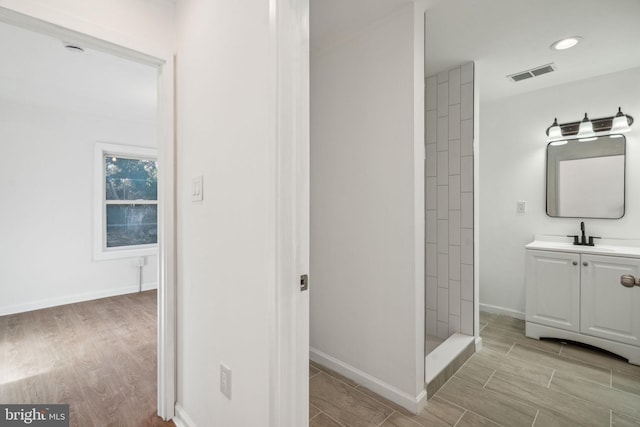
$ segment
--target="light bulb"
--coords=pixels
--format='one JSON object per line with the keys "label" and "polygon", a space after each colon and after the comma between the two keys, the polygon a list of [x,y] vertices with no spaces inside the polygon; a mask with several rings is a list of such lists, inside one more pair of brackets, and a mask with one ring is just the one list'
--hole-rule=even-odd
{"label": "light bulb", "polygon": [[561,128],[558,124],[557,119],[556,117],[552,125],[548,130],[548,135],[547,142],[551,142],[561,140],[563,137]]}
{"label": "light bulb", "polygon": [[592,123],[588,117],[586,112],[584,118],[580,123],[578,132],[577,137],[580,141],[584,142],[588,140],[592,140],[595,136],[593,129],[593,125]]}
{"label": "light bulb", "polygon": [[630,128],[628,123],[627,116],[621,112],[620,106],[618,112],[613,119],[612,123],[612,127],[610,131],[612,133],[624,133],[630,131]]}

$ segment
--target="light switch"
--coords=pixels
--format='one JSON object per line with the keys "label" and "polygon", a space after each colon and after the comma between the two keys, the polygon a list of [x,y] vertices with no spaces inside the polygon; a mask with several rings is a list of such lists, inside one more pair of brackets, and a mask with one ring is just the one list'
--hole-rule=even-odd
{"label": "light switch", "polygon": [[232,398],[232,373],[231,368],[222,363],[220,365],[220,390],[230,401]]}
{"label": "light switch", "polygon": [[192,179],[192,202],[198,202],[203,200],[203,176],[199,176]]}

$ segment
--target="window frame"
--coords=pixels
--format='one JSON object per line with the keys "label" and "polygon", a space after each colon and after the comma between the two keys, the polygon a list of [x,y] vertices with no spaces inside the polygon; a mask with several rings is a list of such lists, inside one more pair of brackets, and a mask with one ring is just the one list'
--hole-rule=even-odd
{"label": "window frame", "polygon": [[[156,148],[124,145],[109,143],[97,142],[95,147],[94,162],[94,239],[93,260],[104,260],[157,255],[158,251],[158,243],[127,246],[107,247],[107,240],[106,209],[107,211],[105,164],[104,159],[106,155],[130,159],[151,160],[157,161],[157,152]],[[155,203],[158,207],[159,216],[159,196]],[[145,204],[155,204],[145,200]]]}

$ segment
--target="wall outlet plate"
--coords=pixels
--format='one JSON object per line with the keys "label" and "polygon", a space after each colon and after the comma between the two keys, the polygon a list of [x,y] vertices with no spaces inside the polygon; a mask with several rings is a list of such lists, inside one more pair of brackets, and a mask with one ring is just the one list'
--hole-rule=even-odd
{"label": "wall outlet plate", "polygon": [[526,213],[526,201],[518,201],[517,204],[517,213],[523,214]]}

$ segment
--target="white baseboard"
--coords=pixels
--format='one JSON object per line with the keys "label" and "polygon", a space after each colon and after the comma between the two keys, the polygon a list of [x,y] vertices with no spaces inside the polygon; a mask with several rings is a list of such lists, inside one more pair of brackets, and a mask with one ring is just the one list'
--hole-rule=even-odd
{"label": "white baseboard", "polygon": [[521,311],[503,307],[479,303],[480,311],[491,313],[504,315],[512,317],[523,320],[525,320],[525,313]]}
{"label": "white baseboard", "polygon": [[[86,301],[139,292],[138,285],[119,288],[111,289],[107,289],[99,291],[58,297],[39,300],[26,303],[18,304],[7,306],[0,306],[0,316],[26,312],[36,310]],[[157,289],[157,282],[142,284],[142,291]]]}
{"label": "white baseboard", "polygon": [[182,407],[176,403],[175,410],[176,415],[172,420],[177,427],[196,427],[196,425],[191,419]]}
{"label": "white baseboard", "polygon": [[328,368],[354,381],[381,396],[401,406],[411,412],[417,414],[426,404],[427,397],[426,390],[424,390],[416,396],[407,393],[379,379],[314,348],[310,348],[310,359],[315,362]]}

